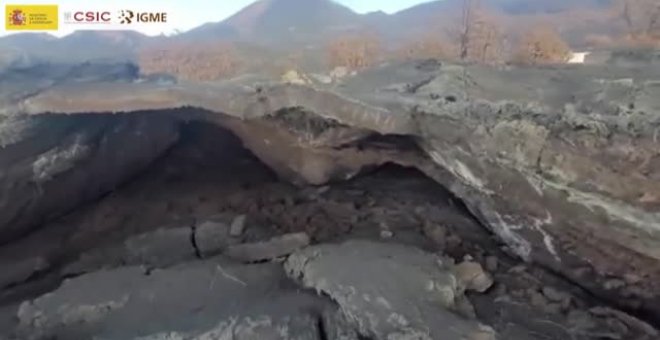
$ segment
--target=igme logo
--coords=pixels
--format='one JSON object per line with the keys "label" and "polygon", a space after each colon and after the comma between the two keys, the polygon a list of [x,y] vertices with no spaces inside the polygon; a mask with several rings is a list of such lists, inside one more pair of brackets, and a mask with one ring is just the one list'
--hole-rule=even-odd
{"label": "igme logo", "polygon": [[167,23],[167,12],[138,12],[130,10],[120,10],[119,16],[120,24],[145,23]]}
{"label": "igme logo", "polygon": [[133,11],[129,10],[121,10],[119,15],[119,19],[121,24],[131,24],[135,15]]}

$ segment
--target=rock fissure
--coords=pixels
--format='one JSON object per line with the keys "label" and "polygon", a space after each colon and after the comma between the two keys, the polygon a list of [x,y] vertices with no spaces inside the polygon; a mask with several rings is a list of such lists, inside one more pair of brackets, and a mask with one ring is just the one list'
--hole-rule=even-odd
{"label": "rock fissure", "polygon": [[193,220],[190,227],[190,242],[191,246],[194,250],[195,255],[198,259],[202,259],[202,254],[199,247],[197,243],[197,221],[198,220],[194,219]]}
{"label": "rock fissure", "polygon": [[324,322],[322,317],[319,317],[317,321],[317,326],[316,324],[318,335],[319,333],[319,340],[329,340],[328,337],[327,332],[325,328]]}

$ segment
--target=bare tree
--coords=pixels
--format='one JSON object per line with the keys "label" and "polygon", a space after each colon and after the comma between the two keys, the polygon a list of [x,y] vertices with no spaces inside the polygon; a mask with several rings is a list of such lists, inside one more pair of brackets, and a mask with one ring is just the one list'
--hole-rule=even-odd
{"label": "bare tree", "polygon": [[341,37],[331,42],[328,47],[328,61],[330,65],[334,67],[341,66],[353,69],[361,69],[371,66],[377,62],[380,57],[380,45],[378,39],[372,35],[364,34],[354,35]]}
{"label": "bare tree", "polygon": [[205,44],[174,43],[165,45],[151,47],[140,51],[139,58],[139,62],[142,72],[147,74],[156,73],[166,73],[175,75],[180,78],[184,79],[200,81],[206,81],[215,80],[234,75],[237,72],[239,65],[235,50],[232,45],[227,43]]}
{"label": "bare tree", "polygon": [[418,39],[407,43],[400,48],[396,54],[396,58],[405,60],[418,59],[452,59],[456,56],[453,55],[451,45],[449,44],[443,39],[434,34],[428,34]]}
{"label": "bare tree", "polygon": [[645,37],[660,37],[660,1],[656,0],[617,0],[615,4],[621,18],[624,22],[630,36],[634,38]]}
{"label": "bare tree", "polygon": [[462,60],[475,61],[483,63],[490,63],[499,61],[501,58],[501,48],[503,36],[494,17],[487,12],[482,6],[480,0],[463,0],[461,20],[457,37],[458,56]]}
{"label": "bare tree", "polygon": [[496,22],[495,19],[491,18],[486,12],[480,12],[474,23],[473,34],[469,50],[471,50],[473,59],[482,63],[490,63],[499,62],[501,58],[503,35]]}
{"label": "bare tree", "polygon": [[559,63],[566,62],[570,56],[570,48],[556,31],[549,27],[537,27],[524,35],[520,40],[517,52],[514,57],[514,61],[519,63],[530,64]]}
{"label": "bare tree", "polygon": [[459,40],[459,56],[461,60],[465,60],[469,57],[469,52],[470,40],[472,36],[472,28],[474,27],[475,13],[476,9],[479,5],[478,0],[463,0],[461,23],[461,28]]}

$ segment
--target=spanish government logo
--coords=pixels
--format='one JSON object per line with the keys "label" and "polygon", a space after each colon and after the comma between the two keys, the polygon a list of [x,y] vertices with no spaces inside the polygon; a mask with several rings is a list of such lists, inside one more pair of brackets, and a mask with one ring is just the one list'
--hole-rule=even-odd
{"label": "spanish government logo", "polygon": [[58,30],[58,5],[5,5],[5,30],[20,30],[24,31],[43,30]]}

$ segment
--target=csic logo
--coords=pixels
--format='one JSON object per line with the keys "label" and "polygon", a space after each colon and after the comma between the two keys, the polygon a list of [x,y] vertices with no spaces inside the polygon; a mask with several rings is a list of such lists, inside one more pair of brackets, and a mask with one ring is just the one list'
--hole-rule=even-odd
{"label": "csic logo", "polygon": [[120,24],[146,23],[167,23],[167,12],[137,12],[130,10],[120,10],[119,16]]}
{"label": "csic logo", "polygon": [[107,11],[77,11],[75,12],[65,12],[64,15],[65,20],[67,23],[80,24],[112,24],[112,17],[111,12]]}
{"label": "csic logo", "polygon": [[25,15],[21,9],[15,9],[10,13],[9,18],[9,22],[8,24],[12,26],[20,26],[25,25],[26,18]]}

